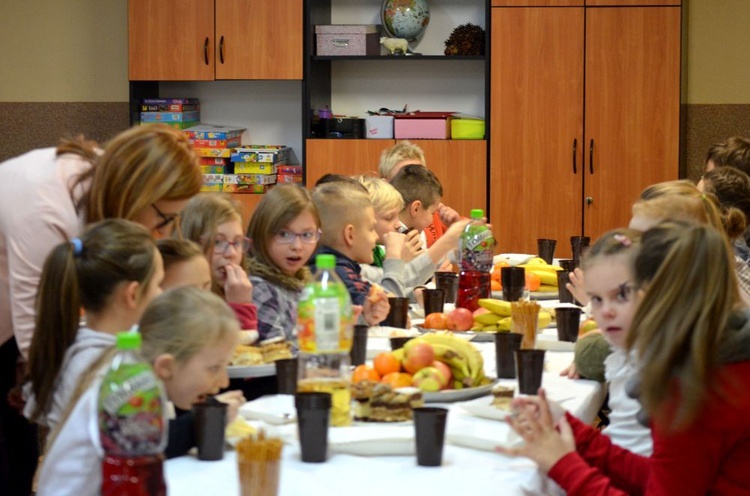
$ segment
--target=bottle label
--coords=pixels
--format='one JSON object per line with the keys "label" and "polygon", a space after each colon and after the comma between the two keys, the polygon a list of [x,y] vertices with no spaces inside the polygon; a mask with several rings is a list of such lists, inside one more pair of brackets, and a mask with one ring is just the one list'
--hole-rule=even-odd
{"label": "bottle label", "polygon": [[483,244],[489,239],[487,238],[492,238],[492,232],[486,229],[481,232],[475,234],[469,239],[466,241],[465,248],[469,250],[476,250],[479,248],[484,248]]}
{"label": "bottle label", "polygon": [[322,351],[331,350],[338,350],[340,346],[341,310],[339,298],[335,297],[330,297],[320,298],[314,298],[315,318],[315,339],[317,349]]}

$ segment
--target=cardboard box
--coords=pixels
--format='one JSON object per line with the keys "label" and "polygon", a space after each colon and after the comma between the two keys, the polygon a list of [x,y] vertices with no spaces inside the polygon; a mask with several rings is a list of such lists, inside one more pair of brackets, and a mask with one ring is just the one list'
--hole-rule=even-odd
{"label": "cardboard box", "polygon": [[394,125],[394,135],[395,139],[450,139],[451,135],[451,131],[450,124],[452,116],[455,112],[416,112],[408,114],[400,114],[395,116]]}
{"label": "cardboard box", "polygon": [[393,139],[394,135],[394,116],[389,116],[374,115],[365,117],[366,129],[366,137],[369,139]]}
{"label": "cardboard box", "polygon": [[317,56],[376,56],[380,55],[379,35],[380,25],[316,25],[315,29],[317,41]]}
{"label": "cardboard box", "polygon": [[239,162],[234,164],[234,174],[276,174],[277,172],[276,165],[267,163],[247,163]]}

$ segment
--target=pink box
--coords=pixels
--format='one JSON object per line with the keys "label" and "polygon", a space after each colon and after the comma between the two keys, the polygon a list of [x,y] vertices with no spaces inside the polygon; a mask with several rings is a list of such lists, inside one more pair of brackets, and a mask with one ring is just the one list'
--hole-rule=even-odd
{"label": "pink box", "polygon": [[450,139],[450,124],[453,112],[419,112],[411,114],[395,116],[394,125],[394,135],[395,139]]}
{"label": "pink box", "polygon": [[317,56],[372,56],[380,54],[379,35],[379,25],[316,25]]}

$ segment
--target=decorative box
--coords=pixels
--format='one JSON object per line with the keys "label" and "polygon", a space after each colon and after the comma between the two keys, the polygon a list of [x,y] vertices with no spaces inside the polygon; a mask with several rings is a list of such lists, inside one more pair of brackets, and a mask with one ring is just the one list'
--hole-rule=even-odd
{"label": "decorative box", "polygon": [[392,116],[373,115],[365,117],[366,127],[366,137],[370,139],[393,139],[394,135],[394,117]]}
{"label": "decorative box", "polygon": [[451,131],[450,124],[452,116],[455,112],[414,112],[407,114],[399,114],[395,116],[394,125],[394,134],[396,139],[450,139],[451,135]]}
{"label": "decorative box", "polygon": [[484,139],[485,135],[485,120],[478,118],[455,118],[451,120],[451,139]]}
{"label": "decorative box", "polygon": [[368,55],[375,56],[380,55],[379,37],[380,25],[316,25],[315,29],[317,41],[317,56],[364,56]]}

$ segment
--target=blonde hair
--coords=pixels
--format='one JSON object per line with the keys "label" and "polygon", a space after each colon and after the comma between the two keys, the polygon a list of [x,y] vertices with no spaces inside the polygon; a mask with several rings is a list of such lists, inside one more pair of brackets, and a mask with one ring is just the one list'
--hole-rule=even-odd
{"label": "blonde hair", "polygon": [[134,127],[118,135],[105,146],[103,154],[99,155],[93,142],[86,142],[82,138],[62,143],[58,148],[58,155],[69,153],[77,154],[92,162],[92,167],[77,179],[76,185],[85,184],[90,181],[90,186],[76,207],[85,209],[86,222],[90,223],[109,218],[121,218],[133,220],[153,203],[160,201],[178,201],[190,198],[199,192],[202,184],[202,177],[198,158],[184,133],[165,125],[156,124],[145,126]]}
{"label": "blonde hair", "polygon": [[[626,346],[638,352],[642,381],[639,399],[647,412],[654,420],[670,429],[679,429],[694,420],[706,396],[713,386],[713,373],[718,365],[718,349],[731,315],[739,303],[739,293],[733,255],[723,236],[711,226],[683,222],[667,221],[643,233],[640,252],[635,259],[633,272],[636,285],[645,290],[626,341]],[[679,389],[675,398],[675,378]]]}
{"label": "blonde hair", "polygon": [[395,166],[400,162],[406,160],[414,160],[419,161],[421,165],[426,167],[426,161],[423,150],[418,146],[406,140],[397,143],[390,148],[384,150],[381,154],[378,169],[379,175],[383,178],[389,179]]}
{"label": "blonde hair", "polygon": [[349,224],[358,225],[365,221],[364,210],[373,206],[369,196],[359,185],[346,182],[333,182],[323,184],[315,188],[312,193],[312,198],[319,212],[322,232],[320,243],[324,245],[334,247],[342,230]]}
{"label": "blonde hair", "polygon": [[376,178],[371,176],[359,175],[354,178],[367,189],[375,211],[377,215],[395,209],[399,212],[404,208],[404,200],[402,195],[387,181],[381,178]]}
{"label": "blonde hair", "polygon": [[653,184],[645,188],[641,193],[640,200],[648,200],[664,196],[679,195],[695,196],[697,192],[700,193],[693,182],[688,180],[672,180]]}

